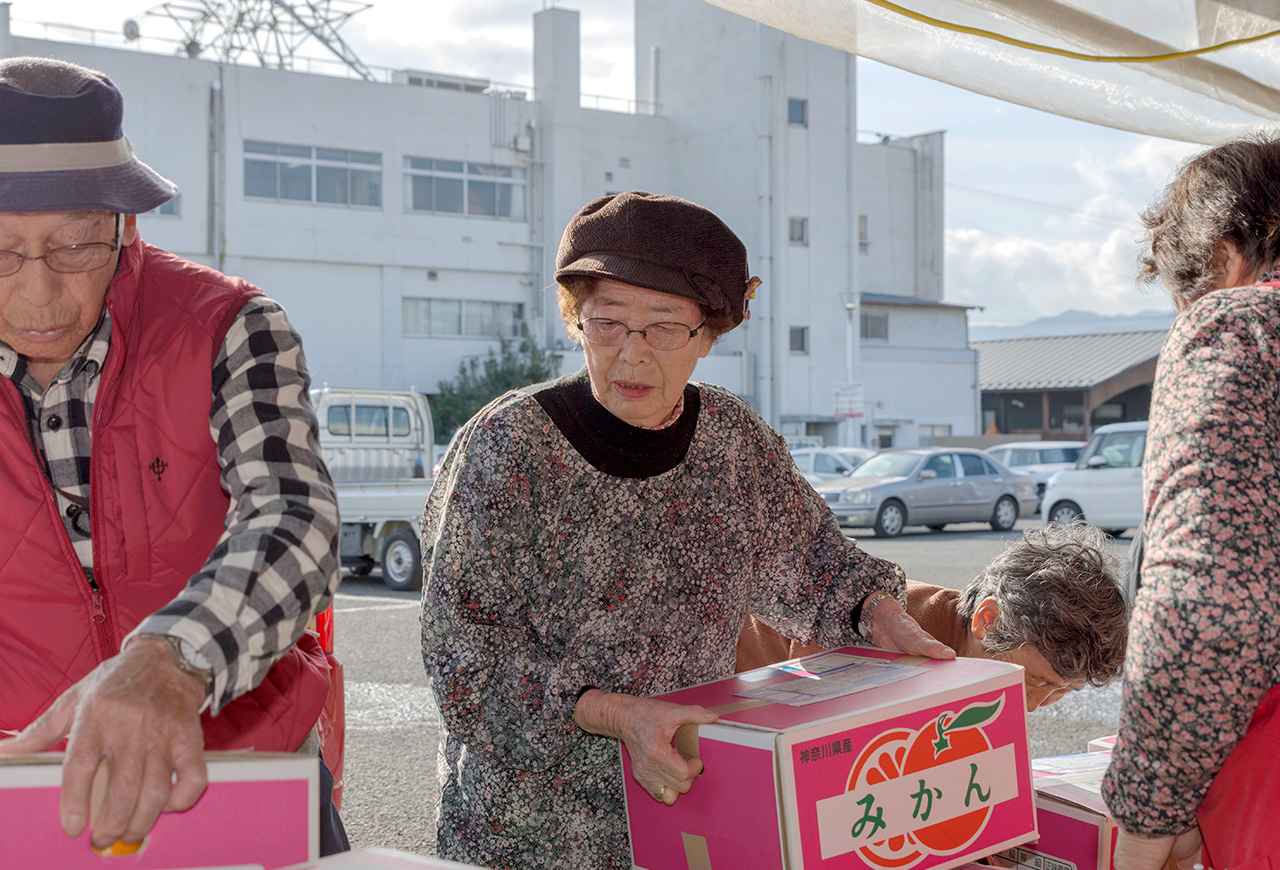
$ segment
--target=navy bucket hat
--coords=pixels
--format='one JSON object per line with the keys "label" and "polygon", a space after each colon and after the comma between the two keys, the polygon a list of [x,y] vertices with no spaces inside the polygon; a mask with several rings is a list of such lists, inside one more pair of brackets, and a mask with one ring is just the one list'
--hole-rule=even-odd
{"label": "navy bucket hat", "polygon": [[176,196],[176,185],[136,158],[122,128],[123,100],[118,88],[101,72],[67,62],[37,56],[0,59],[0,189],[0,212],[58,212],[95,210],[137,215],[155,208]]}

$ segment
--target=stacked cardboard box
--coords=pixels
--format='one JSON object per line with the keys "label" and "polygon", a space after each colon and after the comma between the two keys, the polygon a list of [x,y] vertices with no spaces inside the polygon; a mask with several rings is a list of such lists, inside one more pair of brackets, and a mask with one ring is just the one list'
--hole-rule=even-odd
{"label": "stacked cardboard box", "polygon": [[69,839],[60,826],[58,810],[62,775],[61,752],[0,758],[0,868],[57,868],[61,870],[101,870],[112,867],[133,870],[243,866],[268,870],[318,857],[319,759],[288,754],[256,753],[206,753],[209,785],[197,804],[187,812],[162,814],[135,854],[105,857],[92,850],[89,831]]}
{"label": "stacked cardboard box", "polygon": [[1110,815],[1100,793],[1101,781],[1111,757],[1109,750],[1075,755],[1036,759],[1032,761],[1033,780],[1039,835],[1037,842],[1006,851],[1003,856],[1019,867],[1029,870],[1112,870],[1118,827]]}

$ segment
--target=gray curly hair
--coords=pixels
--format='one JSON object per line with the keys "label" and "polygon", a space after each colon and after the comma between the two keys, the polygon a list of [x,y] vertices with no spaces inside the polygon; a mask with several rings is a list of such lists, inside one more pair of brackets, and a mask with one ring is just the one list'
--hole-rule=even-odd
{"label": "gray curly hair", "polygon": [[1080,520],[1069,525],[1053,524],[1030,530],[992,561],[961,593],[958,609],[967,626],[982,601],[991,596],[998,604],[999,616],[980,641],[987,652],[994,654],[1010,652],[1028,644],[1037,648],[1058,674],[1068,681],[1084,680],[1095,686],[1104,686],[1120,675],[1127,645],[1129,606],[1120,583],[1120,561],[1111,551],[1104,532]]}
{"label": "gray curly hair", "polygon": [[1272,131],[1261,132],[1213,147],[1184,161],[1161,196],[1142,213],[1145,252],[1139,257],[1139,280],[1148,284],[1158,280],[1168,292],[1179,311],[1217,287],[1225,280],[1219,245],[1227,240],[1237,248],[1253,274],[1274,264],[1280,256],[1280,136]]}

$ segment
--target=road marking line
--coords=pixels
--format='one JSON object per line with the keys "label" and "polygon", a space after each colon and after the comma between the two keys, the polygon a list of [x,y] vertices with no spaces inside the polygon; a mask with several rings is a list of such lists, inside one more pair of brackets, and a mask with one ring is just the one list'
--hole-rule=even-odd
{"label": "road marking line", "polygon": [[378,611],[393,610],[413,608],[421,608],[421,603],[413,602],[415,603],[406,603],[368,606],[360,607],[339,607],[335,605],[335,612],[340,613],[349,613],[369,611]]}

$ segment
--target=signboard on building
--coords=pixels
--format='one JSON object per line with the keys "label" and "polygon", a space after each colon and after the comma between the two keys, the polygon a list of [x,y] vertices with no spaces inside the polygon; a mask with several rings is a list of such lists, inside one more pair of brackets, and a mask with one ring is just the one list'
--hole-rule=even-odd
{"label": "signboard on building", "polygon": [[860,418],[864,416],[864,388],[861,382],[856,383],[838,384],[834,390],[834,411],[833,416],[837,419],[843,419]]}

